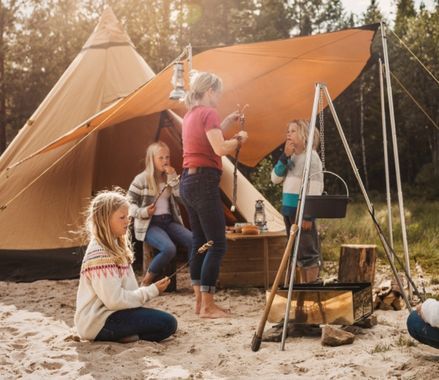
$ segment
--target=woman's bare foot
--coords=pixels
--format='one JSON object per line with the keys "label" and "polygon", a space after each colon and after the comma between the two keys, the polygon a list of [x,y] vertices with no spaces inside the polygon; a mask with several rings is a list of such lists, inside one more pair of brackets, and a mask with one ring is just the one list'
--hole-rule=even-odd
{"label": "woman's bare foot", "polygon": [[231,316],[230,312],[229,312],[215,304],[214,304],[207,307],[201,308],[199,316],[202,318],[216,319],[217,318],[227,318]]}
{"label": "woman's bare foot", "polygon": [[214,299],[214,294],[206,292],[201,292],[201,304],[199,316],[202,318],[212,318],[210,319],[219,318],[223,318],[230,317],[230,313],[226,310],[215,304]]}

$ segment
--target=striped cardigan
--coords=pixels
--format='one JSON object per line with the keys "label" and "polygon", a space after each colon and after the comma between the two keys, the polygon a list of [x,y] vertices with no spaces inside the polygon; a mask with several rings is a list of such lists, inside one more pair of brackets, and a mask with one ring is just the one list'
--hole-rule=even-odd
{"label": "striped cardigan", "polygon": [[[135,177],[130,186],[127,194],[130,204],[129,215],[134,218],[134,231],[136,239],[143,242],[151,220],[148,215],[147,207],[153,203],[156,197],[148,187],[146,179],[146,172],[144,171]],[[173,187],[169,200],[170,202],[170,211],[175,222],[183,224],[180,211],[176,200],[179,199],[179,185]],[[167,176],[167,183],[178,175],[176,173]]]}

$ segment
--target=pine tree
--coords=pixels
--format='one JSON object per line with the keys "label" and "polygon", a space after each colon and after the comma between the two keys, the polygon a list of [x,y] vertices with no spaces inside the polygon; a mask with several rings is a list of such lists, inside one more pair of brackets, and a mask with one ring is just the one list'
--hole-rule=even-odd
{"label": "pine tree", "polygon": [[379,8],[379,1],[377,0],[371,0],[371,1],[366,11],[363,15],[362,20],[364,24],[368,24],[379,23],[382,19],[383,21],[383,16]]}
{"label": "pine tree", "polygon": [[413,0],[398,0],[397,5],[397,12],[395,22],[395,32],[401,37],[406,33],[407,29],[407,23],[410,18],[416,17],[416,13]]}
{"label": "pine tree", "polygon": [[348,22],[348,18],[345,17],[341,0],[293,0],[290,5],[293,30],[293,34],[301,36],[332,31],[345,27]]}
{"label": "pine tree", "polygon": [[11,113],[8,106],[10,102],[10,96],[9,92],[12,86],[14,74],[14,69],[10,58],[13,47],[19,21],[21,16],[19,11],[24,2],[19,0],[12,0],[8,1],[2,1],[0,4],[0,154],[6,149],[7,141],[7,131],[10,127],[10,117]]}
{"label": "pine tree", "polygon": [[292,22],[287,0],[260,0],[258,3],[255,19],[255,26],[254,41],[271,40],[285,38],[289,37],[292,26]]}

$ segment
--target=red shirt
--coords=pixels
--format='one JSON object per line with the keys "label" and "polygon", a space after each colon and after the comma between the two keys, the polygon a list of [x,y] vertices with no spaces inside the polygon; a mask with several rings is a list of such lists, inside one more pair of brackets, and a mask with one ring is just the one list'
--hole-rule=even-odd
{"label": "red shirt", "polygon": [[221,156],[216,155],[206,135],[209,130],[216,128],[220,129],[220,118],[216,109],[211,107],[201,106],[196,106],[188,111],[184,117],[182,129],[183,149],[183,168],[208,167],[216,168],[222,170]]}

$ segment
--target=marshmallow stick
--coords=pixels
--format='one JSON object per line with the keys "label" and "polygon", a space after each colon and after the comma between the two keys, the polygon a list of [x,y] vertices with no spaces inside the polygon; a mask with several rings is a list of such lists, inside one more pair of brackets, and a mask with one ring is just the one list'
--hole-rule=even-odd
{"label": "marshmallow stick", "polygon": [[[203,254],[207,252],[209,248],[213,246],[214,242],[211,240],[209,240],[209,241],[205,243],[197,250],[197,254]],[[174,276],[183,269],[187,267],[195,256],[192,257],[192,258],[188,260],[188,262],[179,267],[176,271],[169,276],[168,277],[168,278],[172,278]]]}

